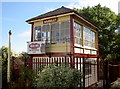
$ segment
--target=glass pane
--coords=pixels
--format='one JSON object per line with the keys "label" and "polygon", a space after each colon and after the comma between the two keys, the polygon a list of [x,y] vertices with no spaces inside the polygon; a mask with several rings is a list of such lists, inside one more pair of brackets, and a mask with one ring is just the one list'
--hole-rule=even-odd
{"label": "glass pane", "polygon": [[34,28],[36,29],[34,30],[41,31],[41,26],[39,26]]}
{"label": "glass pane", "polygon": [[52,24],[52,31],[55,30],[59,29],[59,23],[55,24]]}
{"label": "glass pane", "polygon": [[50,31],[50,25],[45,25],[42,27],[42,31],[46,31],[44,32],[49,31]]}
{"label": "glass pane", "polygon": [[94,47],[95,43],[95,32],[91,31],[92,30],[86,27],[84,27],[84,38],[85,46],[93,47],[94,49],[95,45]]}
{"label": "glass pane", "polygon": [[75,23],[74,26],[75,29],[74,30],[76,39],[75,37],[75,43],[81,45],[82,45],[82,26],[80,24],[73,22]]}
{"label": "glass pane", "polygon": [[35,40],[40,40],[41,36],[41,26],[37,26],[39,27],[35,27],[35,37],[34,35]]}
{"label": "glass pane", "polygon": [[42,37],[46,38],[46,32],[42,32]]}
{"label": "glass pane", "polygon": [[[60,42],[69,42],[70,40],[70,23],[68,22],[63,22],[61,23],[60,36]],[[63,37],[63,38],[62,39],[62,37]]]}
{"label": "glass pane", "polygon": [[50,37],[50,32],[46,32],[46,37]]}
{"label": "glass pane", "polygon": [[41,38],[41,33],[38,33],[37,36],[37,38]]}

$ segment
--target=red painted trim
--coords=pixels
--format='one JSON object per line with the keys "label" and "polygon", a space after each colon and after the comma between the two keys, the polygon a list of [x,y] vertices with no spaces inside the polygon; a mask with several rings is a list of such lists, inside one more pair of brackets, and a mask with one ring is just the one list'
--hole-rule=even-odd
{"label": "red painted trim", "polygon": [[65,53],[67,52],[63,53],[65,52],[61,53],[57,52],[59,53],[46,53],[46,55],[53,56],[69,56],[66,54],[71,54],[69,52]]}
{"label": "red painted trim", "polygon": [[30,54],[30,56],[35,57],[59,57],[64,56],[62,57],[67,56],[81,57],[94,58],[99,58],[99,55],[88,54],[80,53],[74,53],[73,55],[68,52],[69,53],[53,53],[39,54]]}
{"label": "red painted trim", "polygon": [[34,57],[30,56],[30,69],[32,69],[33,61],[32,63],[33,58]]}
{"label": "red painted trim", "polygon": [[31,42],[33,42],[34,35],[33,37],[34,31],[34,23],[30,24],[32,25],[31,28]]}
{"label": "red painted trim", "polygon": [[93,86],[99,82],[99,81],[96,82],[84,88],[89,88]]}
{"label": "red painted trim", "polygon": [[71,53],[74,54],[74,33],[73,22],[73,18],[71,14],[70,19],[70,32],[71,44]]}
{"label": "red painted trim", "polygon": [[74,53],[75,58],[76,57],[80,57],[93,58],[98,58],[100,56],[98,55],[89,54],[79,53]]}
{"label": "red painted trim", "polygon": [[[73,17],[74,16],[70,15],[70,40],[71,50],[71,54],[73,54],[74,54],[74,34],[73,21]],[[71,55],[70,58],[71,67],[74,68],[74,57],[75,56]]]}
{"label": "red painted trim", "polygon": [[[97,59],[97,79],[99,82],[100,78],[100,65],[99,61],[100,55]],[[99,47],[96,48],[98,48],[97,53],[98,56],[99,54]]]}
{"label": "red painted trim", "polygon": [[40,54],[30,54],[30,56],[37,57],[57,57],[60,56],[58,57],[64,56],[62,57],[67,56],[69,56],[70,53],[69,52],[67,53],[52,53]]}
{"label": "red painted trim", "polygon": [[100,78],[100,67],[99,64],[100,66],[99,62],[99,58],[97,58],[97,79],[99,82]]}

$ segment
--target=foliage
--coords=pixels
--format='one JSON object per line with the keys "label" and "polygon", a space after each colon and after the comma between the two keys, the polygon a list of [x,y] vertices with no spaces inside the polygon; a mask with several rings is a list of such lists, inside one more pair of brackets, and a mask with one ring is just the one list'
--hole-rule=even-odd
{"label": "foliage", "polygon": [[28,53],[24,52],[22,52],[19,57],[26,59],[30,59],[28,58],[30,57]]}
{"label": "foliage", "polygon": [[[11,82],[11,85],[9,87],[10,89],[24,89],[27,88],[27,89],[32,89],[32,83],[34,80],[35,79],[35,75],[34,72],[31,69],[28,68],[23,66],[21,68],[19,74],[16,74],[20,76],[16,76],[15,74],[13,77],[15,77]],[[17,77],[17,78],[16,77]]]}
{"label": "foliage", "polygon": [[2,88],[4,88],[2,89],[7,88],[7,64],[8,52],[8,48],[4,46],[0,48],[0,55],[2,59]]}
{"label": "foliage", "polygon": [[8,48],[4,46],[3,47],[2,46],[0,50],[0,54],[2,58],[3,59],[7,59],[8,57]]}
{"label": "foliage", "polygon": [[[25,87],[30,88],[32,85],[32,81],[33,81],[35,76],[34,72],[30,69],[26,67],[22,67],[24,68],[21,68],[20,77],[19,76],[19,81],[22,81],[22,84],[25,89]],[[28,83],[29,83],[29,84],[28,85]]]}
{"label": "foliage", "polygon": [[120,78],[118,78],[113,84],[110,89],[120,89]]}
{"label": "foliage", "polygon": [[[21,63],[18,63],[18,66],[20,66],[19,72],[15,71],[11,71],[11,81],[9,85],[9,88],[11,89],[15,89],[16,87],[16,89],[21,87],[24,88],[30,88],[32,86],[32,82],[34,79],[34,74],[32,70],[28,68],[24,67],[23,63],[21,66]],[[8,88],[7,85],[7,66],[8,52],[8,48],[4,46],[2,47],[1,47],[0,51],[0,55],[2,58],[2,87],[3,89],[7,89]],[[29,55],[26,53],[20,53],[22,54],[18,57],[25,59],[25,60],[29,59]],[[12,51],[11,54],[12,56]],[[16,75],[17,73],[17,77]]]}
{"label": "foliage", "polygon": [[12,81],[11,82],[15,84],[10,87],[14,87],[15,89],[20,88],[20,89],[23,88],[31,89],[32,85],[32,81],[33,82],[35,78],[35,74],[34,74],[33,70],[32,70],[28,67],[30,66],[24,65],[28,63],[24,63],[29,61],[29,55],[26,53],[21,53],[18,57],[14,57],[14,61],[15,65],[14,68],[12,72]]}
{"label": "foliage", "polygon": [[68,88],[73,89],[71,88],[75,89],[77,87],[79,87],[77,86],[81,83],[80,80],[81,76],[82,78],[82,74],[78,71],[80,70],[74,69],[70,69],[72,68],[61,66],[63,67],[59,66],[52,65],[48,67],[46,67],[46,68],[42,70],[43,71],[39,73],[37,78],[36,79],[36,86],[43,89],[60,88],[65,89],[63,88],[68,89]]}
{"label": "foliage", "polygon": [[[99,3],[98,5],[97,5],[93,7],[89,7],[89,6],[86,8],[81,9],[77,9],[75,8],[76,11],[86,17],[92,22],[95,22],[93,23],[97,25],[102,29],[97,31],[99,32],[98,36],[99,34],[99,52],[103,59],[105,59],[108,54],[112,54],[117,50],[113,48],[118,45],[120,44],[118,43],[119,44],[115,44],[117,39],[118,40],[120,41],[120,39],[118,38],[116,38],[116,31],[115,33],[116,29],[120,26],[120,15],[117,15],[112,11],[108,8],[104,6],[103,8]],[[119,54],[118,52],[117,54]]]}
{"label": "foliage", "polygon": [[30,59],[29,61],[30,57],[29,54],[25,52],[21,52],[23,53],[19,54],[18,58],[20,58],[25,62],[25,66],[28,66],[26,65],[28,61],[29,64]]}
{"label": "foliage", "polygon": [[119,31],[115,31],[117,32],[115,38],[116,39],[113,45],[114,45],[112,50],[110,55],[109,53],[106,58],[106,60],[113,61],[120,61],[120,50],[119,52],[120,48],[120,39],[117,38],[120,38],[120,30],[117,30]]}

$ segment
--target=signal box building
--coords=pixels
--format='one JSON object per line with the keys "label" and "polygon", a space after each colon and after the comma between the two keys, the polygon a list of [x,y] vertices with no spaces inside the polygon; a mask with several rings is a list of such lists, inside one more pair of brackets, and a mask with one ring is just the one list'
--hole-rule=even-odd
{"label": "signal box building", "polygon": [[88,87],[93,85],[97,83],[99,75],[98,70],[98,32],[99,28],[87,19],[75,11],[73,10],[62,6],[62,7],[57,9],[38,16],[30,19],[26,21],[27,23],[31,24],[31,41],[29,42],[27,42],[28,48],[28,54],[30,54],[31,60],[31,68],[35,70],[36,74],[38,71],[39,67],[49,66],[50,64],[55,62],[56,63],[59,65],[64,64],[72,68],[76,68],[82,72],[83,74],[83,79],[80,80],[83,82],[83,86]]}

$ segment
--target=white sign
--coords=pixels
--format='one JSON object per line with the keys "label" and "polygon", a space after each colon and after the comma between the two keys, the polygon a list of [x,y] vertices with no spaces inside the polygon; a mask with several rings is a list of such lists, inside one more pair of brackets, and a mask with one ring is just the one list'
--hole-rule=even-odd
{"label": "white sign", "polygon": [[27,50],[28,54],[44,54],[45,52],[45,42],[28,42],[27,46]]}

